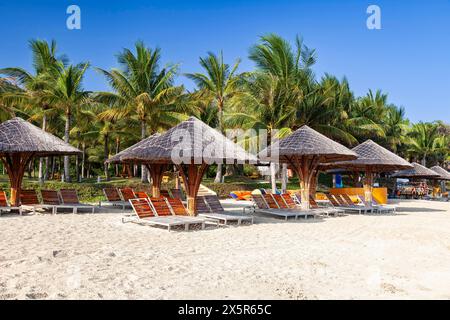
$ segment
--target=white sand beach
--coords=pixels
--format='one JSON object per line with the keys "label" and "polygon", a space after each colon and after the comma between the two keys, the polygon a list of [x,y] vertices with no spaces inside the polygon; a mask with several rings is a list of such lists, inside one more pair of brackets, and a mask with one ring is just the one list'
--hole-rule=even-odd
{"label": "white sand beach", "polygon": [[70,214],[23,216],[4,215],[0,219],[0,299],[243,299],[394,299],[399,298],[450,299],[450,203],[412,200],[402,200],[397,215],[348,215],[344,217],[313,220],[285,221],[258,216],[253,226],[212,228],[204,231],[174,232],[130,223],[122,224],[119,210],[95,214]]}

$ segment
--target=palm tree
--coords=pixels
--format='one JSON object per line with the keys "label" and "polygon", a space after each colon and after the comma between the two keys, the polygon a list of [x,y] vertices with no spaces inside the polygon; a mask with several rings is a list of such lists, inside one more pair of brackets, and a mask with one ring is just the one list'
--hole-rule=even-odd
{"label": "palm tree", "polygon": [[431,155],[436,151],[441,148],[442,141],[442,137],[439,133],[438,125],[435,123],[426,123],[420,122],[413,125],[410,133],[409,146],[409,151],[412,156],[418,158],[416,159],[421,159],[422,165],[426,166],[427,162],[427,158]]}
{"label": "palm tree", "polygon": [[[64,139],[66,143],[70,143],[70,131],[73,113],[79,108],[89,102],[90,92],[84,90],[82,84],[85,73],[90,63],[81,63],[76,65],[70,65],[67,67],[63,67],[58,71],[58,75],[53,87],[45,90],[45,97],[46,101],[64,111],[65,118]],[[69,156],[64,156],[64,181],[71,182],[69,167],[70,168]]]}
{"label": "palm tree", "polygon": [[397,152],[398,148],[401,144],[405,143],[405,137],[409,130],[409,121],[405,117],[405,109],[402,107],[397,107],[394,105],[389,105],[386,110],[386,114],[382,121],[382,124],[385,135],[386,147],[392,151]]}
{"label": "palm tree", "polygon": [[[42,129],[46,132],[47,122],[47,113],[53,108],[45,99],[44,90],[51,88],[54,83],[58,73],[66,63],[67,59],[65,56],[57,57],[57,47],[54,39],[51,43],[41,40],[30,40],[29,45],[33,55],[32,57],[34,73],[30,73],[23,68],[15,67],[0,69],[0,73],[5,75],[15,80],[20,87],[25,90],[15,90],[11,91],[3,97],[10,103],[23,106],[23,111],[32,111],[31,121],[40,120],[42,124]],[[41,158],[39,162],[39,179],[41,183],[44,180],[43,171],[43,159]]]}
{"label": "palm tree", "polygon": [[[153,50],[145,46],[142,42],[138,41],[135,45],[135,53],[128,49],[124,49],[118,56],[118,61],[121,68],[108,71],[98,68],[97,70],[105,76],[114,92],[97,92],[95,100],[112,107],[102,113],[101,118],[111,121],[124,118],[139,122],[141,129],[141,138],[144,139],[148,133],[152,134],[162,127],[169,127],[177,123],[181,119],[180,112],[184,112],[183,104],[176,104],[177,99],[183,91],[183,87],[174,87],[173,83],[178,67],[174,64],[160,69],[161,52],[159,48]],[[147,180],[145,169],[142,165],[142,182]]]}
{"label": "palm tree", "polygon": [[[219,56],[211,52],[209,52],[206,57],[198,59],[202,68],[205,73],[190,73],[185,75],[196,84],[200,92],[201,96],[206,102],[206,104],[212,106],[217,109],[216,115],[217,119],[217,127],[220,132],[224,133],[223,117],[224,109],[229,99],[241,93],[239,85],[239,77],[235,75],[240,62],[239,58],[231,68],[228,64],[224,63],[223,55],[222,51]],[[222,182],[222,164],[218,164],[215,182],[217,183]]]}

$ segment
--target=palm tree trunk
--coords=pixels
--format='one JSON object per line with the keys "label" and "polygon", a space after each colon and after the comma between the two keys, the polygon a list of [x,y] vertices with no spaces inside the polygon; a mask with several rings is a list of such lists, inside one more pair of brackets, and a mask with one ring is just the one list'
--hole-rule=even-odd
{"label": "palm tree trunk", "polygon": [[425,166],[426,166],[426,154],[425,154],[422,159],[422,165]]}
{"label": "palm tree trunk", "polygon": [[[44,179],[43,168],[43,159],[42,156],[39,160],[39,168],[38,175],[39,183],[42,184],[44,183],[45,177]],[[45,131],[46,131],[46,116],[44,112],[43,116],[42,125],[42,130]]]}
{"label": "palm tree trunk", "polygon": [[[218,126],[219,130],[223,135],[223,102],[224,101],[220,100],[218,102]],[[222,183],[223,167],[224,166],[220,163],[217,164],[217,169],[216,176],[214,182],[215,183]]]}
{"label": "palm tree trunk", "polygon": [[[71,182],[70,173],[70,160],[69,156],[64,156],[64,181],[67,182]],[[64,137],[64,141],[67,143],[69,143],[70,124],[71,120],[71,115],[70,111],[67,111],[66,114],[65,133]]]}
{"label": "palm tree trunk", "polygon": [[[120,150],[120,138],[118,137],[116,137],[115,154],[118,154]],[[119,172],[119,166],[117,163],[115,166],[115,173],[116,177],[118,177],[120,173]]]}
{"label": "palm tree trunk", "polygon": [[281,188],[283,193],[285,193],[287,189],[288,176],[287,175],[287,165],[288,164],[284,163],[282,165],[282,186]]}
{"label": "palm tree trunk", "polygon": [[81,178],[84,179],[85,177],[85,165],[86,151],[85,142],[83,142],[82,145],[82,154],[81,171]]}
{"label": "palm tree trunk", "polygon": [[271,162],[270,165],[270,175],[271,183],[272,193],[275,193],[277,188],[276,187],[276,164],[273,162]]}
{"label": "palm tree trunk", "polygon": [[[76,156],[76,164],[75,162],[76,170],[76,180],[77,182],[81,182],[80,175],[80,158],[78,154]],[[80,143],[77,143],[77,148],[80,149]]]}
{"label": "palm tree trunk", "polygon": [[[146,165],[141,165],[141,182],[146,183],[144,182],[148,182],[147,174],[147,170],[145,166]],[[146,125],[145,120],[142,120],[141,125],[141,139],[144,139],[146,136]]]}
{"label": "palm tree trunk", "polygon": [[107,134],[105,134],[104,139],[104,157],[105,163],[104,161],[104,168],[106,182],[110,180],[109,171],[109,165],[106,161],[109,157],[109,135]]}

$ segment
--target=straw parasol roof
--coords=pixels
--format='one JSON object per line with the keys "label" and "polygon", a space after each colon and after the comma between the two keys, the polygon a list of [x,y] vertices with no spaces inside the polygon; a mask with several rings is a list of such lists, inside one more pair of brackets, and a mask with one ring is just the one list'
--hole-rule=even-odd
{"label": "straw parasol roof", "polygon": [[132,162],[133,157],[134,153],[134,150],[139,150],[135,153],[137,154],[141,153],[140,149],[145,149],[147,145],[149,145],[154,138],[161,136],[160,132],[155,134],[150,136],[129,147],[125,149],[113,156],[109,158],[106,162],[109,163],[115,163]]}
{"label": "straw parasol roof", "polygon": [[450,173],[446,170],[443,168],[439,166],[434,166],[430,168],[432,170],[439,174],[441,178],[441,180],[450,180]]}
{"label": "straw parasol roof", "polygon": [[82,152],[59,138],[47,132],[20,118],[14,118],[0,124],[0,156],[15,153],[31,153],[35,156],[64,155],[77,154]]}
{"label": "straw parasol roof", "polygon": [[159,136],[152,136],[121,152],[120,160],[134,162],[165,163],[171,163],[175,161],[173,155],[179,155],[183,162],[186,163],[194,161],[203,161],[210,164],[220,162],[225,159],[231,160],[257,162],[256,156],[250,154],[216,130],[210,127],[195,117],[191,117],[187,120],[182,122]]}
{"label": "straw parasol roof", "polygon": [[330,169],[344,169],[356,171],[365,171],[369,170],[372,172],[389,172],[393,171],[413,168],[413,166],[407,161],[369,139],[363,143],[351,149],[357,154],[358,158],[354,160],[334,163],[324,166]]}
{"label": "straw parasol roof", "polygon": [[392,177],[399,178],[408,178],[427,179],[439,179],[440,175],[434,171],[423,166],[415,162],[412,163],[413,167],[413,168],[397,172],[392,175]]}
{"label": "straw parasol roof", "polygon": [[358,158],[355,153],[344,146],[332,140],[320,133],[312,129],[306,125],[304,125],[289,136],[274,143],[259,153],[260,159],[275,160],[278,151],[279,161],[281,162],[285,162],[292,157],[313,157],[315,156],[320,159],[320,163],[325,163],[337,161],[352,160]]}

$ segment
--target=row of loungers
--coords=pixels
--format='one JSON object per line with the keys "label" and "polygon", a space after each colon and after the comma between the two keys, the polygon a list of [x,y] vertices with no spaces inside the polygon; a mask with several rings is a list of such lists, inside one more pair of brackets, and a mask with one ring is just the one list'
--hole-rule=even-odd
{"label": "row of loungers", "polygon": [[[143,198],[147,197],[146,193],[135,191],[131,188],[104,188],[103,193],[107,201],[100,201],[99,205],[100,207],[103,205],[116,206],[121,207],[123,211],[126,207],[131,208],[129,200],[139,198],[139,194],[144,195]],[[160,190],[160,196],[166,198],[177,198],[182,200],[182,195],[181,190],[177,189],[171,189],[169,194],[168,190]]]}
{"label": "row of loungers", "polygon": [[216,196],[210,196],[198,197],[198,206],[199,214],[197,217],[189,216],[188,212],[180,199],[167,197],[153,198],[144,193],[139,193],[140,198],[134,199],[128,199],[133,209],[133,215],[128,217],[123,218],[122,222],[134,222],[165,227],[170,231],[174,227],[184,227],[184,230],[189,230],[190,226],[201,226],[201,229],[204,229],[206,223],[218,225],[227,225],[231,222],[235,222],[238,226],[245,222],[253,224],[253,216],[237,215],[226,213]]}
{"label": "row of loungers", "polygon": [[93,213],[95,212],[95,206],[87,204],[80,203],[76,190],[72,189],[62,189],[58,191],[54,190],[41,190],[42,202],[39,199],[36,190],[21,190],[20,195],[20,201],[21,205],[18,207],[10,207],[6,195],[4,191],[0,191],[0,212],[5,211],[18,210],[20,215],[22,215],[23,211],[36,212],[36,210],[48,210],[55,214],[60,210],[65,209],[73,210],[71,211],[75,214],[80,210],[87,210]]}
{"label": "row of loungers", "polygon": [[268,194],[252,194],[253,207],[250,207],[253,211],[272,215],[282,217],[286,220],[289,218],[295,218],[302,217],[306,218],[311,217],[315,218],[321,216],[339,216],[346,212],[364,214],[376,212],[376,213],[391,212],[395,213],[397,207],[388,205],[381,205],[375,202],[370,206],[359,196],[359,200],[362,205],[354,204],[349,195],[336,195],[326,194],[330,205],[325,207],[319,206],[312,196],[309,197],[310,210],[306,210],[302,209],[302,199],[298,193],[291,196],[290,194]]}
{"label": "row of loungers", "polygon": [[255,212],[282,217],[286,220],[290,218],[298,219],[298,217],[303,217],[306,219],[310,217],[316,218],[325,215],[327,216],[332,215],[336,216],[342,214],[343,210],[331,208],[323,208],[318,206],[314,199],[309,199],[311,209],[305,211],[301,206],[300,198],[297,194],[293,199],[290,194],[260,194],[262,195],[254,194],[253,193],[252,198],[254,206],[249,208]]}

